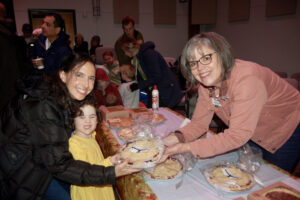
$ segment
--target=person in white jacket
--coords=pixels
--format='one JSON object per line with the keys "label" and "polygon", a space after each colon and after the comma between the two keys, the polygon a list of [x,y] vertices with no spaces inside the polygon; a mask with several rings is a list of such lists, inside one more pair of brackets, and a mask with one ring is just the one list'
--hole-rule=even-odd
{"label": "person in white jacket", "polygon": [[139,106],[139,94],[140,90],[131,91],[130,87],[129,86],[133,83],[137,83],[135,79],[135,77],[136,71],[134,66],[130,64],[125,64],[120,67],[121,76],[125,83],[122,83],[119,87],[120,94],[122,98],[123,104],[125,108],[138,108]]}

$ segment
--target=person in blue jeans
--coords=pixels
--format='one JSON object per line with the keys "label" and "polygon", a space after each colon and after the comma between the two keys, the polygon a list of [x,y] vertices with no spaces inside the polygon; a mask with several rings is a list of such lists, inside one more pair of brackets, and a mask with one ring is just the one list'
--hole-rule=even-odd
{"label": "person in blue jeans", "polygon": [[44,197],[44,200],[71,200],[70,193],[70,184],[60,181],[56,179],[53,179],[50,184]]}
{"label": "person in blue jeans", "polygon": [[[299,146],[298,146],[294,144],[299,144],[300,140],[300,124],[299,124],[293,134],[289,139],[281,148],[277,150],[275,154],[273,154],[267,151],[255,143],[251,141],[248,143],[252,146],[254,146],[262,150],[263,154],[263,158],[268,161],[289,172],[292,172],[295,168],[297,164],[300,160]],[[288,151],[289,153],[293,152],[290,156],[286,156]]]}
{"label": "person in blue jeans", "polygon": [[140,171],[128,167],[128,159],[114,166],[105,167],[100,165],[92,165],[86,162],[78,160],[74,160],[72,155],[69,151],[68,140],[73,130],[73,119],[81,101],[88,98],[96,98],[93,90],[95,82],[95,66],[88,55],[72,54],[63,61],[61,68],[56,74],[51,77],[45,77],[45,79],[26,79],[20,82],[19,88],[20,94],[14,99],[10,103],[0,114],[0,200],[6,200],[10,199],[19,200],[26,200],[33,199],[37,200],[48,199],[63,200],[70,199],[68,186],[63,183],[81,185],[115,185],[116,177],[118,177]]}

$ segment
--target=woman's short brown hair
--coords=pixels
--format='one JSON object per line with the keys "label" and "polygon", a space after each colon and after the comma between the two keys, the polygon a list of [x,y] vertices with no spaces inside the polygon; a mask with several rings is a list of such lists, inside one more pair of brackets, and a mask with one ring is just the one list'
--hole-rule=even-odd
{"label": "woman's short brown hair", "polygon": [[231,46],[230,45],[223,36],[220,35],[214,32],[205,32],[207,33],[203,33],[196,35],[189,40],[186,44],[182,52],[181,59],[180,58],[181,65],[181,69],[182,73],[187,80],[190,81],[191,85],[195,85],[196,81],[196,80],[192,74],[191,71],[189,64],[190,59],[195,57],[194,52],[195,48],[196,49],[198,53],[203,54],[203,46],[208,47],[214,50],[219,58],[222,64],[223,70],[223,80],[228,72],[229,73],[234,65],[234,57]]}

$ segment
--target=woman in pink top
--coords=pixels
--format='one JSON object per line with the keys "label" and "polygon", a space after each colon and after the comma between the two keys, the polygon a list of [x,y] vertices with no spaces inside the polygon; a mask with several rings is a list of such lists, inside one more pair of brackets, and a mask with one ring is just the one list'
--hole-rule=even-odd
{"label": "woman in pink top", "polygon": [[[258,145],[263,151],[264,160],[265,159],[288,171],[292,171],[300,157],[300,95],[298,91],[268,68],[262,66],[252,62],[234,59],[230,45],[224,38],[216,33],[210,32],[197,35],[190,39],[183,50],[181,60],[182,69],[185,76],[192,84],[200,83],[197,103],[191,123],[175,132],[164,138],[165,143],[169,146],[165,151],[165,155],[170,155],[185,152],[191,152],[195,156],[202,158],[212,157],[238,148],[242,146],[250,140],[253,145]],[[229,127],[222,132],[205,139],[197,139],[207,132],[214,113]]]}

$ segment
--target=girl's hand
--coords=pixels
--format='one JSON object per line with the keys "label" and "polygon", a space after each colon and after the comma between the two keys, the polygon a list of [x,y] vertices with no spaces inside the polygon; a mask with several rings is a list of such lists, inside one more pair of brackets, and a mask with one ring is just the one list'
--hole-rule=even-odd
{"label": "girl's hand", "polygon": [[134,173],[141,171],[142,169],[131,168],[128,164],[129,160],[130,159],[125,159],[127,160],[123,160],[119,165],[118,163],[115,167],[115,171],[116,177],[118,177]]}
{"label": "girl's hand", "polygon": [[110,157],[110,162],[114,165],[116,165],[120,163],[118,162],[120,159],[120,154],[118,153]]}

